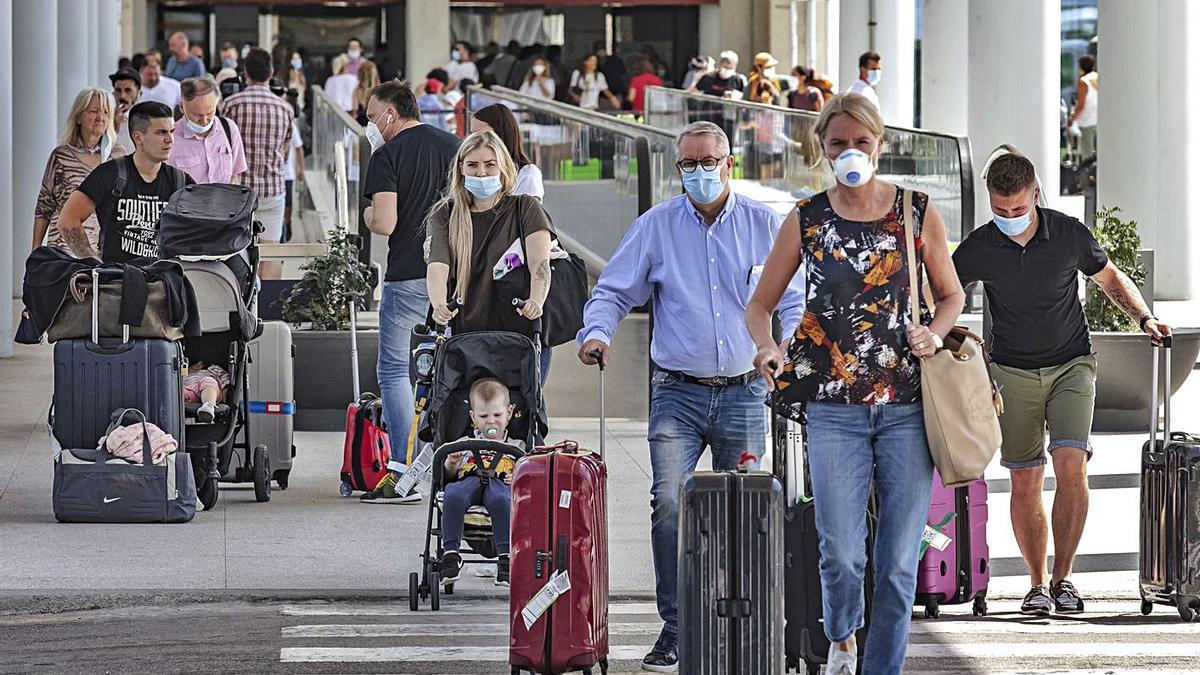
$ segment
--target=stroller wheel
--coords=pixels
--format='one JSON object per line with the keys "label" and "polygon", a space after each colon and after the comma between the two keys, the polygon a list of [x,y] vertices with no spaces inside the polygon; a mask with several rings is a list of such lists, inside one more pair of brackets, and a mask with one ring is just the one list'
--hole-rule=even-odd
{"label": "stroller wheel", "polygon": [[204,481],[200,486],[198,490],[198,498],[206,511],[210,510],[218,502],[218,480],[209,478]]}
{"label": "stroller wheel", "polygon": [[432,611],[440,611],[440,581],[438,573],[435,572],[430,575],[430,607]]}
{"label": "stroller wheel", "polygon": [[281,469],[273,472],[273,478],[277,484],[280,490],[287,490],[290,474],[290,470],[286,469]]}
{"label": "stroller wheel", "polygon": [[253,481],[256,500],[260,502],[266,502],[270,500],[271,486],[270,460],[266,446],[258,444],[253,451]]}
{"label": "stroller wheel", "polygon": [[420,595],[420,576],[416,571],[409,574],[409,603],[410,611],[419,611]]}

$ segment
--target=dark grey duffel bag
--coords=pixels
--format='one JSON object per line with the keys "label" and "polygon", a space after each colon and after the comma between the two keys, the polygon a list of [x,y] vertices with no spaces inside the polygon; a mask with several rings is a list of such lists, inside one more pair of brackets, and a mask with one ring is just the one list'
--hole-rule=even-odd
{"label": "dark grey duffel bag", "polygon": [[130,418],[143,424],[142,464],[134,464],[100,449],[62,449],[55,463],[52,501],[56,519],[61,522],[127,523],[177,523],[190,521],[195,515],[197,495],[189,454],[182,447],[166,457],[163,464],[154,465],[144,413],[134,409],[122,409],[114,412],[107,434]]}

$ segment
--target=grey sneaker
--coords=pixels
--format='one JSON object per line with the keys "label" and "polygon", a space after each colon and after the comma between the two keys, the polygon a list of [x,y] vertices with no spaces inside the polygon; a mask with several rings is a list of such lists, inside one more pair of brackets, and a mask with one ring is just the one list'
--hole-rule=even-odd
{"label": "grey sneaker", "polygon": [[1061,580],[1051,586],[1051,593],[1054,602],[1055,612],[1062,614],[1071,614],[1082,613],[1084,610],[1084,603],[1077,590],[1071,582],[1067,580]]}
{"label": "grey sneaker", "polygon": [[1044,616],[1048,616],[1051,614],[1054,604],[1049,591],[1045,585],[1038,585],[1031,588],[1031,589],[1025,597],[1020,609],[1020,612],[1025,615]]}

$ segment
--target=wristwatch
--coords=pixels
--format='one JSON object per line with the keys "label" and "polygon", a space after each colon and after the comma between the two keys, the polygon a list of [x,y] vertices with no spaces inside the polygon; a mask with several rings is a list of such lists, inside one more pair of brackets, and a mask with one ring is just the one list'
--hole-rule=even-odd
{"label": "wristwatch", "polygon": [[944,342],[941,336],[940,336],[933,332],[932,336],[932,340],[936,350],[940,350],[944,347]]}
{"label": "wristwatch", "polygon": [[1152,320],[1157,322],[1157,318],[1152,314],[1148,314],[1143,316],[1139,322],[1139,330],[1143,332],[1145,331],[1145,327],[1148,322]]}

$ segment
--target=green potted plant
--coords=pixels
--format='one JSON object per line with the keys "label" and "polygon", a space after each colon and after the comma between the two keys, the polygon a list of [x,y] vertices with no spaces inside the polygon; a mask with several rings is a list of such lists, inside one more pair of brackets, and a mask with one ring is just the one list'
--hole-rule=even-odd
{"label": "green potted plant", "polygon": [[[1092,346],[1098,361],[1097,393],[1093,429],[1097,431],[1127,432],[1147,430],[1149,425],[1152,369],[1150,339],[1139,331],[1137,322],[1126,315],[1107,298],[1101,288],[1089,280],[1087,284],[1084,312],[1091,332]],[[1123,218],[1120,207],[1105,207],[1097,212],[1092,232],[1112,263],[1130,277],[1142,291],[1144,299],[1152,308],[1154,283],[1148,277],[1145,261],[1148,253],[1140,248],[1141,241],[1136,221]],[[1191,371],[1200,350],[1200,333],[1178,330],[1174,345],[1172,368],[1173,390],[1177,390]]]}
{"label": "green potted plant", "polygon": [[[285,320],[299,327],[293,334],[296,367],[295,372],[296,430],[339,430],[344,428],[346,407],[357,393],[353,391],[350,334],[350,302],[364,297],[371,291],[368,279],[369,267],[358,259],[357,238],[339,228],[328,233],[326,252],[307,261],[301,268],[303,275],[284,299],[282,309]],[[378,329],[357,330],[358,366],[363,391],[379,391],[375,366],[378,352]]]}

